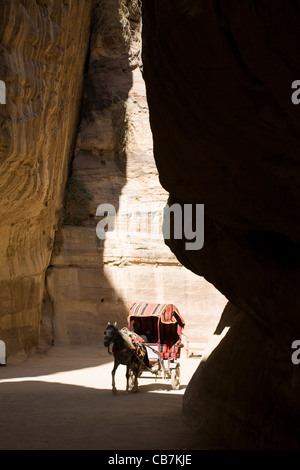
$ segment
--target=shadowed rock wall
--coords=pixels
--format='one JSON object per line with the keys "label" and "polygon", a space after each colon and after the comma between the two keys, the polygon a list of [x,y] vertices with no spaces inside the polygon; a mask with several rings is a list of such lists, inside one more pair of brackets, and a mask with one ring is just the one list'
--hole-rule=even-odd
{"label": "shadowed rock wall", "polygon": [[211,436],[208,446],[223,446],[227,448],[281,448],[299,446],[299,437],[297,423],[299,405],[291,355],[291,341],[300,337],[300,227],[297,217],[299,210],[299,109],[291,101],[291,83],[300,77],[300,61],[299,7],[293,1],[177,1],[143,0],[143,63],[154,143],[154,154],[162,185],[170,193],[170,202],[205,204],[205,240],[203,250],[187,251],[184,246],[185,240],[172,240],[166,242],[184,266],[205,278],[219,289],[240,313],[238,325],[231,329],[212,357],[203,362],[185,395],[184,412],[187,418],[194,421],[197,430]]}

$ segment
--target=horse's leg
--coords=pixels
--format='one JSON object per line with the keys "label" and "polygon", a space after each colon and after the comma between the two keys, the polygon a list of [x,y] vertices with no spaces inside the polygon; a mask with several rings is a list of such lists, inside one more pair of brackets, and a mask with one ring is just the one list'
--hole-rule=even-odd
{"label": "horse's leg", "polygon": [[112,393],[117,393],[117,390],[115,386],[115,374],[118,367],[119,363],[118,364],[115,360],[114,365],[114,367],[112,371]]}
{"label": "horse's leg", "polygon": [[134,371],[134,384],[132,390],[134,393],[138,392],[138,377],[140,368],[136,363],[135,365],[133,373]]}
{"label": "horse's leg", "polygon": [[126,386],[126,394],[129,390],[129,386],[130,370],[130,365],[131,364],[127,363],[126,368],[126,381],[127,379]]}
{"label": "horse's leg", "polygon": [[134,382],[133,391],[134,393],[138,392],[138,384],[137,377],[137,373],[135,373],[134,376]]}

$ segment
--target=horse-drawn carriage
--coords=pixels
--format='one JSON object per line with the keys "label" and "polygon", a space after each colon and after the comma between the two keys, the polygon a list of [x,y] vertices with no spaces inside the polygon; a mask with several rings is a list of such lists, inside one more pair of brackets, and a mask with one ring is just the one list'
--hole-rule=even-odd
{"label": "horse-drawn carriage", "polygon": [[128,327],[116,331],[114,338],[111,324],[105,332],[106,336],[104,343],[109,349],[109,344],[114,343],[113,351],[115,360],[114,368],[112,372],[113,378],[113,391],[115,390],[114,375],[119,364],[127,364],[127,370],[126,374],[127,380],[127,391],[130,386],[130,380],[133,384],[133,390],[137,390],[137,381],[138,377],[144,378],[147,372],[155,375],[155,379],[171,379],[171,384],[173,389],[179,389],[180,385],[180,365],[178,361],[183,345],[181,341],[182,330],[185,324],[183,319],[175,305],[171,304],[134,303],[129,310],[128,321]]}

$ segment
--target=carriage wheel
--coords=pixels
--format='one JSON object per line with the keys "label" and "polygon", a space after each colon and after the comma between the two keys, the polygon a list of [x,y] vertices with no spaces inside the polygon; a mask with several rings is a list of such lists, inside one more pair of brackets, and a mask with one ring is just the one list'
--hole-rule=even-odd
{"label": "carriage wheel", "polygon": [[171,381],[172,389],[174,390],[178,390],[180,386],[180,368],[178,364],[177,367],[171,371]]}

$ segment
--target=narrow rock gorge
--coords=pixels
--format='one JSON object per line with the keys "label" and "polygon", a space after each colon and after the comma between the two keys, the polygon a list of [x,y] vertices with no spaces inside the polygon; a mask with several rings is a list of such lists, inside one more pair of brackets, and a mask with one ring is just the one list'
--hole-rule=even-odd
{"label": "narrow rock gorge", "polygon": [[[186,336],[210,338],[209,346],[183,397],[183,417],[194,429],[198,449],[300,449],[299,404],[300,365],[291,362],[293,340],[300,340],[299,299],[300,236],[297,215],[299,211],[299,108],[291,100],[293,80],[300,79],[299,8],[293,0],[239,0],[235,2],[220,0],[13,0],[0,0],[0,79],[6,86],[6,101],[0,104],[0,190],[1,206],[0,249],[0,339],[6,342],[8,357],[26,357],[36,350],[45,355],[52,347],[101,348],[104,326],[109,320],[125,326],[129,306],[134,301],[175,302],[186,322]],[[188,250],[185,237],[162,238],[163,209],[167,203],[176,204],[185,212],[187,205],[204,204],[204,246],[198,250]],[[103,235],[100,228],[109,207],[114,209],[113,227]]]}
{"label": "narrow rock gorge", "polygon": [[[183,267],[165,244],[161,234],[162,212],[167,200],[167,193],[160,184],[153,156],[153,146],[145,87],[141,71],[141,17],[140,2],[121,2],[114,0],[95,2],[92,13],[91,35],[87,61],[80,121],[70,168],[70,177],[73,183],[66,196],[67,204],[64,221],[57,234],[56,243],[46,277],[40,348],[45,349],[52,344],[58,346],[99,345],[104,325],[109,321],[117,321],[120,326],[126,325],[129,306],[136,301],[161,302],[172,302],[176,304],[187,322],[186,335],[206,337],[212,334],[226,302],[225,297],[216,290],[214,286]],[[107,232],[104,241],[95,235],[101,218],[97,211],[102,204],[111,204],[116,210],[113,232]],[[78,221],[78,193],[73,189],[84,184],[84,191],[90,196],[85,214]],[[201,312],[201,319],[197,321],[196,311]]]}
{"label": "narrow rock gorge", "polygon": [[[117,321],[120,326],[126,325],[129,306],[135,301],[172,302],[176,304],[187,322],[186,335],[206,337],[213,333],[226,302],[225,297],[210,283],[185,268],[164,243],[161,233],[162,211],[169,194],[161,187],[153,155],[153,147],[141,60],[141,4],[136,0],[111,0],[76,2],[76,6],[69,0],[49,1],[15,0],[1,3],[3,14],[0,21],[1,52],[0,79],[5,82],[7,91],[6,104],[1,104],[1,195],[2,203],[1,246],[0,337],[6,342],[8,358],[20,355],[25,357],[33,351],[47,352],[52,346],[101,347],[104,325],[109,321]],[[107,232],[104,240],[97,236],[97,228],[102,219],[98,209],[103,204],[112,204],[117,215],[113,232]],[[196,312],[200,312],[201,320],[197,319]]]}

